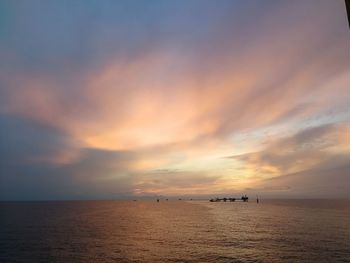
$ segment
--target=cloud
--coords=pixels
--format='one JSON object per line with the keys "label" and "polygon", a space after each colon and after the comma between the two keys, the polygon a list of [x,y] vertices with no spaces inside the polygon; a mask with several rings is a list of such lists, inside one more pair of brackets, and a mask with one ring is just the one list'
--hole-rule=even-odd
{"label": "cloud", "polygon": [[[283,197],[288,198],[349,198],[348,190],[350,186],[348,176],[350,169],[348,165],[344,164],[341,166],[337,166],[333,165],[323,167],[319,167],[312,169],[270,179],[268,179],[262,182],[253,189],[248,189],[249,192],[253,194],[258,194],[267,198],[279,198]],[[344,156],[339,156],[335,158],[344,160]],[[349,157],[345,160],[349,163]]]}
{"label": "cloud", "polygon": [[0,115],[1,139],[1,166],[9,164],[14,165],[36,163],[46,162],[59,163],[69,162],[69,158],[74,158],[75,149],[79,144],[67,134],[63,131],[44,123],[29,120],[20,116],[12,115]]}
{"label": "cloud", "polygon": [[1,199],[43,199],[82,198],[97,197],[101,194],[106,197],[119,196],[130,188],[129,180],[126,176],[128,172],[128,164],[133,158],[131,153],[83,148],[81,144],[64,132],[53,127],[27,119],[15,116],[2,115],[0,119],[1,133],[0,149],[1,171],[0,179],[1,183]]}
{"label": "cloud", "polygon": [[1,171],[0,179],[1,183],[1,199],[10,200],[33,199],[64,199],[121,198],[133,195],[152,195],[156,193],[174,193],[181,191],[191,193],[196,189],[207,188],[219,178],[213,175],[207,175],[186,171],[165,170],[159,169],[153,171],[153,167],[161,167],[170,160],[164,156],[164,151],[168,153],[169,149],[150,148],[137,151],[121,151],[87,148],[68,134],[58,129],[36,121],[12,115],[1,115],[0,122],[2,130],[0,143]]}
{"label": "cloud", "polygon": [[210,189],[214,191],[216,183],[220,180],[220,176],[207,174],[204,172],[199,173],[197,172],[179,171],[159,170],[148,173],[140,174],[136,176],[136,182],[134,186],[134,193],[139,195],[148,194],[176,195],[193,195],[206,193]]}
{"label": "cloud", "polygon": [[346,174],[350,172],[348,164],[349,162],[349,138],[344,135],[349,133],[349,126],[346,124],[328,124],[320,126],[314,127],[303,130],[291,136],[278,139],[268,144],[262,151],[233,156],[229,157],[242,163],[244,169],[252,171],[259,179],[255,191],[271,196],[281,195],[290,196],[326,196],[330,197],[341,196],[347,196],[342,186],[349,184]]}
{"label": "cloud", "polygon": [[[221,192],[254,187],[266,177],[276,177],[318,168],[336,156],[346,156],[349,152],[347,128],[342,128],[337,124],[348,123],[350,118],[348,84],[350,80],[349,45],[347,22],[339,14],[345,10],[342,3],[325,1],[284,3],[273,1],[260,2],[212,1],[141,2],[137,1],[65,1],[26,2],[1,1],[1,9],[5,13],[0,24],[0,96],[2,163],[1,168],[6,170],[1,180],[9,186],[5,197],[42,193],[43,197],[55,193],[55,197],[100,196],[109,197],[124,193],[207,192]],[[236,156],[229,159],[222,156]]]}

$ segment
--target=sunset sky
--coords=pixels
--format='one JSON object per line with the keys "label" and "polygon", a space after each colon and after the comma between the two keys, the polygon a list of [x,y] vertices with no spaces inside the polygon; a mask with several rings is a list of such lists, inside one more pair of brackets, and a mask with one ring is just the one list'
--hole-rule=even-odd
{"label": "sunset sky", "polygon": [[259,195],[267,198],[274,197],[342,198],[350,196],[350,37],[344,1],[340,0],[288,1],[234,0],[118,1],[58,0],[54,1],[16,0],[0,0],[0,200],[64,199],[100,199],[156,196],[182,196]]}

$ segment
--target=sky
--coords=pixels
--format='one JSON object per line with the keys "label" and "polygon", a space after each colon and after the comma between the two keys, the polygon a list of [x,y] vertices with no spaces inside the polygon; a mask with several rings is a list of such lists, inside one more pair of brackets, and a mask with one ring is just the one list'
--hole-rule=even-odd
{"label": "sky", "polygon": [[0,0],[0,200],[108,199],[164,196],[202,197],[256,195],[266,198],[350,198],[350,37],[344,0],[275,1],[269,0],[180,0],[176,1],[148,0],[93,1],[85,0]]}

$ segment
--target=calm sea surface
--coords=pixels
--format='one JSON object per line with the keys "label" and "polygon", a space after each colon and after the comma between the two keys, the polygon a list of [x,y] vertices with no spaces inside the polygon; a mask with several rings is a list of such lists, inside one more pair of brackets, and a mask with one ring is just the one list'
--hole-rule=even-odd
{"label": "calm sea surface", "polygon": [[80,201],[58,202],[0,202],[0,262],[350,262],[350,201],[305,200],[273,201],[263,201],[259,205],[254,202],[242,203],[212,203],[201,201],[186,202],[182,201],[162,201],[158,203],[151,201]]}

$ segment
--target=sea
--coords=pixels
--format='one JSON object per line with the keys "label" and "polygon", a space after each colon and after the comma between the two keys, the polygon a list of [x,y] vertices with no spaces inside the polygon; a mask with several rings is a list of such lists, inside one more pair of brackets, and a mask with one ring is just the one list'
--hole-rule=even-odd
{"label": "sea", "polygon": [[350,200],[261,200],[259,204],[253,201],[245,202],[173,201],[131,201],[56,201],[34,202],[0,202],[0,262],[154,262],[350,262]]}

